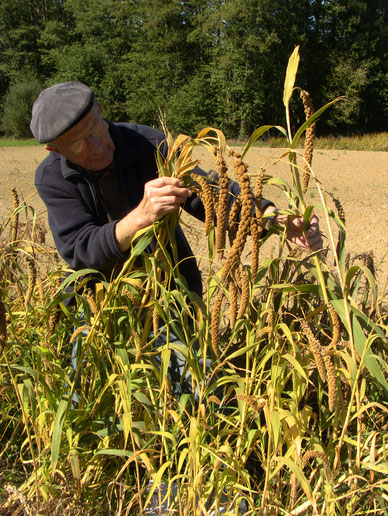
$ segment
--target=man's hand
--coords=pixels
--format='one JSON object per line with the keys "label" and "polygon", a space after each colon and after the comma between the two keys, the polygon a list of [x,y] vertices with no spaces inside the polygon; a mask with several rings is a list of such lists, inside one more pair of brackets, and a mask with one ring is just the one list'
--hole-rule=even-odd
{"label": "man's hand", "polygon": [[303,217],[282,215],[280,214],[275,214],[276,210],[274,207],[269,207],[264,213],[268,214],[273,212],[275,215],[274,223],[287,228],[287,239],[301,247],[310,249],[314,251],[321,249],[323,245],[322,236],[319,227],[319,221],[316,215],[312,216],[309,229],[305,232],[303,227],[304,223]]}
{"label": "man's hand", "polygon": [[116,224],[115,233],[119,247],[122,252],[126,251],[129,247],[132,239],[136,232],[149,226],[160,219],[165,215],[172,212],[176,209],[192,195],[191,191],[184,187],[184,183],[179,178],[165,177],[160,177],[145,184],[143,197],[139,205]]}
{"label": "man's hand", "polygon": [[178,206],[186,201],[186,199],[192,195],[191,191],[184,187],[184,183],[180,179],[169,177],[161,177],[146,183],[143,198],[136,210],[144,220],[144,228],[160,219],[165,215],[175,210]]}

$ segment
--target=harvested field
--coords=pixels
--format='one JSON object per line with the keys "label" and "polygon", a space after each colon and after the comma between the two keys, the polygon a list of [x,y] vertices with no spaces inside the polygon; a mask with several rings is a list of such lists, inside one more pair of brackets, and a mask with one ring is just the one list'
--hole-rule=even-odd
{"label": "harvested field", "polygon": [[[326,190],[340,200],[346,214],[347,238],[347,252],[353,257],[372,250],[381,294],[388,280],[388,261],[387,257],[388,239],[387,233],[388,213],[388,152],[345,151],[331,150],[315,150],[312,166],[315,174]],[[6,147],[0,149],[1,164],[0,189],[0,216],[5,217],[12,207],[11,187],[15,186],[21,199],[28,199],[28,204],[34,206],[42,218],[46,220],[44,206],[35,192],[33,181],[35,168],[48,152],[42,147]],[[289,179],[288,166],[280,159],[283,150],[255,147],[248,152],[246,161],[252,174],[258,171],[261,166],[265,167],[268,174]],[[198,256],[207,256],[207,251],[202,236],[202,225],[185,215],[184,219],[190,227],[187,232],[195,252]],[[281,207],[286,207],[283,194],[273,186],[264,189],[264,196],[271,199]],[[214,160],[210,153],[202,149],[197,152],[201,167],[207,170],[214,167]],[[319,195],[311,180],[309,193],[305,197],[310,204],[319,204]],[[321,217],[322,232],[327,235],[324,221]],[[329,196],[329,206],[335,208]],[[277,245],[274,238],[272,246]]]}

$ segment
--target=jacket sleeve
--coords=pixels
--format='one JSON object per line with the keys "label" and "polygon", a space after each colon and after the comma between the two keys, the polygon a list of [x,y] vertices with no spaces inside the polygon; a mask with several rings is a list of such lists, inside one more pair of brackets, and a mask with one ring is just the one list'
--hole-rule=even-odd
{"label": "jacket sleeve", "polygon": [[48,210],[48,222],[58,251],[62,258],[74,269],[92,268],[104,273],[110,273],[116,263],[124,261],[126,257],[118,247],[115,236],[115,222],[99,223],[96,203],[93,198],[93,193],[89,185],[85,183],[76,185],[67,181],[62,181],[60,185],[56,185],[51,181],[37,179],[35,185]]}
{"label": "jacket sleeve", "polygon": [[[194,195],[187,200],[184,206],[185,211],[201,221],[205,221],[205,210],[201,200],[197,195]],[[228,188],[229,193],[228,198],[228,214],[231,208],[234,203],[236,198],[240,195],[240,185],[235,181],[230,181]],[[218,184],[218,178],[217,174],[207,173],[198,167],[194,167],[193,172],[204,177],[208,183],[216,185]],[[263,198],[261,204],[262,211],[269,206],[274,206],[274,202]]]}

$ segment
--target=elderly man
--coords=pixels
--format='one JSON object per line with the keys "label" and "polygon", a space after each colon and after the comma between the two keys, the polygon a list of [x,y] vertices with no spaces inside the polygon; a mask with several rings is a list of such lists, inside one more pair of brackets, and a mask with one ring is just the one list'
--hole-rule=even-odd
{"label": "elderly man", "polygon": [[[36,172],[35,185],[48,210],[49,224],[59,253],[72,269],[93,268],[108,275],[127,258],[132,239],[138,230],[145,228],[182,205],[185,210],[197,218],[204,221],[204,209],[200,200],[176,178],[158,177],[155,155],[157,149],[167,152],[163,133],[147,126],[124,123],[113,123],[104,119],[101,113],[101,104],[95,101],[93,91],[86,85],[76,82],[57,84],[42,91],[33,106],[30,128],[34,136],[50,153],[38,167]],[[180,262],[180,269],[190,289],[202,294],[201,277],[192,252],[180,226],[176,230],[178,255]],[[317,218],[313,217],[309,231],[304,235],[302,230],[303,222],[301,218],[287,219],[278,216],[278,223],[287,224],[287,237],[300,245],[314,250],[321,247],[322,241]],[[275,210],[272,202],[263,199],[262,208],[266,214]],[[230,188],[231,193],[238,194],[238,185],[232,182]],[[196,173],[207,174],[196,168]]]}

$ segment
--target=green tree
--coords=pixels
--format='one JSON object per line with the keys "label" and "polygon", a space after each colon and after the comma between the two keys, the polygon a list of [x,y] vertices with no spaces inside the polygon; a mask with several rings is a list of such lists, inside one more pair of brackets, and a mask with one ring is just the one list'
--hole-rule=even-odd
{"label": "green tree", "polygon": [[[189,106],[177,105],[177,100],[184,102],[182,92],[198,73],[199,62],[203,68],[205,64],[201,59],[201,47],[191,35],[195,28],[194,21],[199,9],[198,5],[205,2],[192,2],[177,0],[166,2],[162,0],[138,0],[134,5],[129,23],[132,28],[130,35],[130,45],[121,53],[116,70],[112,73],[122,88],[123,106],[122,116],[127,119],[146,124],[158,125],[159,111],[169,111],[170,119],[176,121],[185,111],[189,119],[198,117],[193,111],[188,112]],[[197,84],[204,79],[197,77],[193,84]],[[197,108],[203,100],[199,96]],[[188,126],[184,124],[178,130]]]}
{"label": "green tree", "polygon": [[29,125],[30,123],[31,109],[33,104],[41,89],[41,84],[38,80],[33,78],[29,79],[23,78],[20,82],[16,82],[11,85],[5,98],[2,122],[2,129],[6,136],[20,139],[32,137]]}
{"label": "green tree", "polygon": [[[288,58],[296,45],[300,45],[301,62],[296,83],[309,91],[316,108],[339,95],[346,95],[348,100],[324,115],[319,125],[319,131],[361,132],[386,129],[388,84],[387,63],[387,11],[385,1],[339,0],[49,0],[1,0],[0,9],[0,105],[11,84],[19,82],[20,78],[39,77],[43,87],[64,80],[81,80],[92,86],[105,107],[105,115],[111,119],[157,125],[160,110],[165,111],[172,130],[195,133],[200,125],[216,125],[230,137],[245,137],[262,123],[283,123],[282,87]],[[296,95],[292,98],[295,126],[299,126],[304,117],[303,108]]]}
{"label": "green tree", "polygon": [[63,0],[52,0],[48,2],[44,0],[2,0],[0,7],[0,99],[4,96],[10,84],[23,69],[33,69],[36,76],[44,76],[46,72],[50,74],[51,70],[43,70],[41,59],[41,35],[45,30],[45,26],[54,20],[58,23],[63,19]]}
{"label": "green tree", "polygon": [[329,122],[329,126],[345,131],[357,129],[361,132],[386,129],[388,80],[387,67],[388,58],[387,53],[388,44],[387,17],[387,7],[386,2],[379,0],[372,2],[367,2],[360,0],[332,0],[326,2],[325,15],[323,22],[326,48],[332,50],[327,56],[327,65],[329,72],[322,90],[325,100],[337,94],[346,94],[348,101],[336,107]]}

